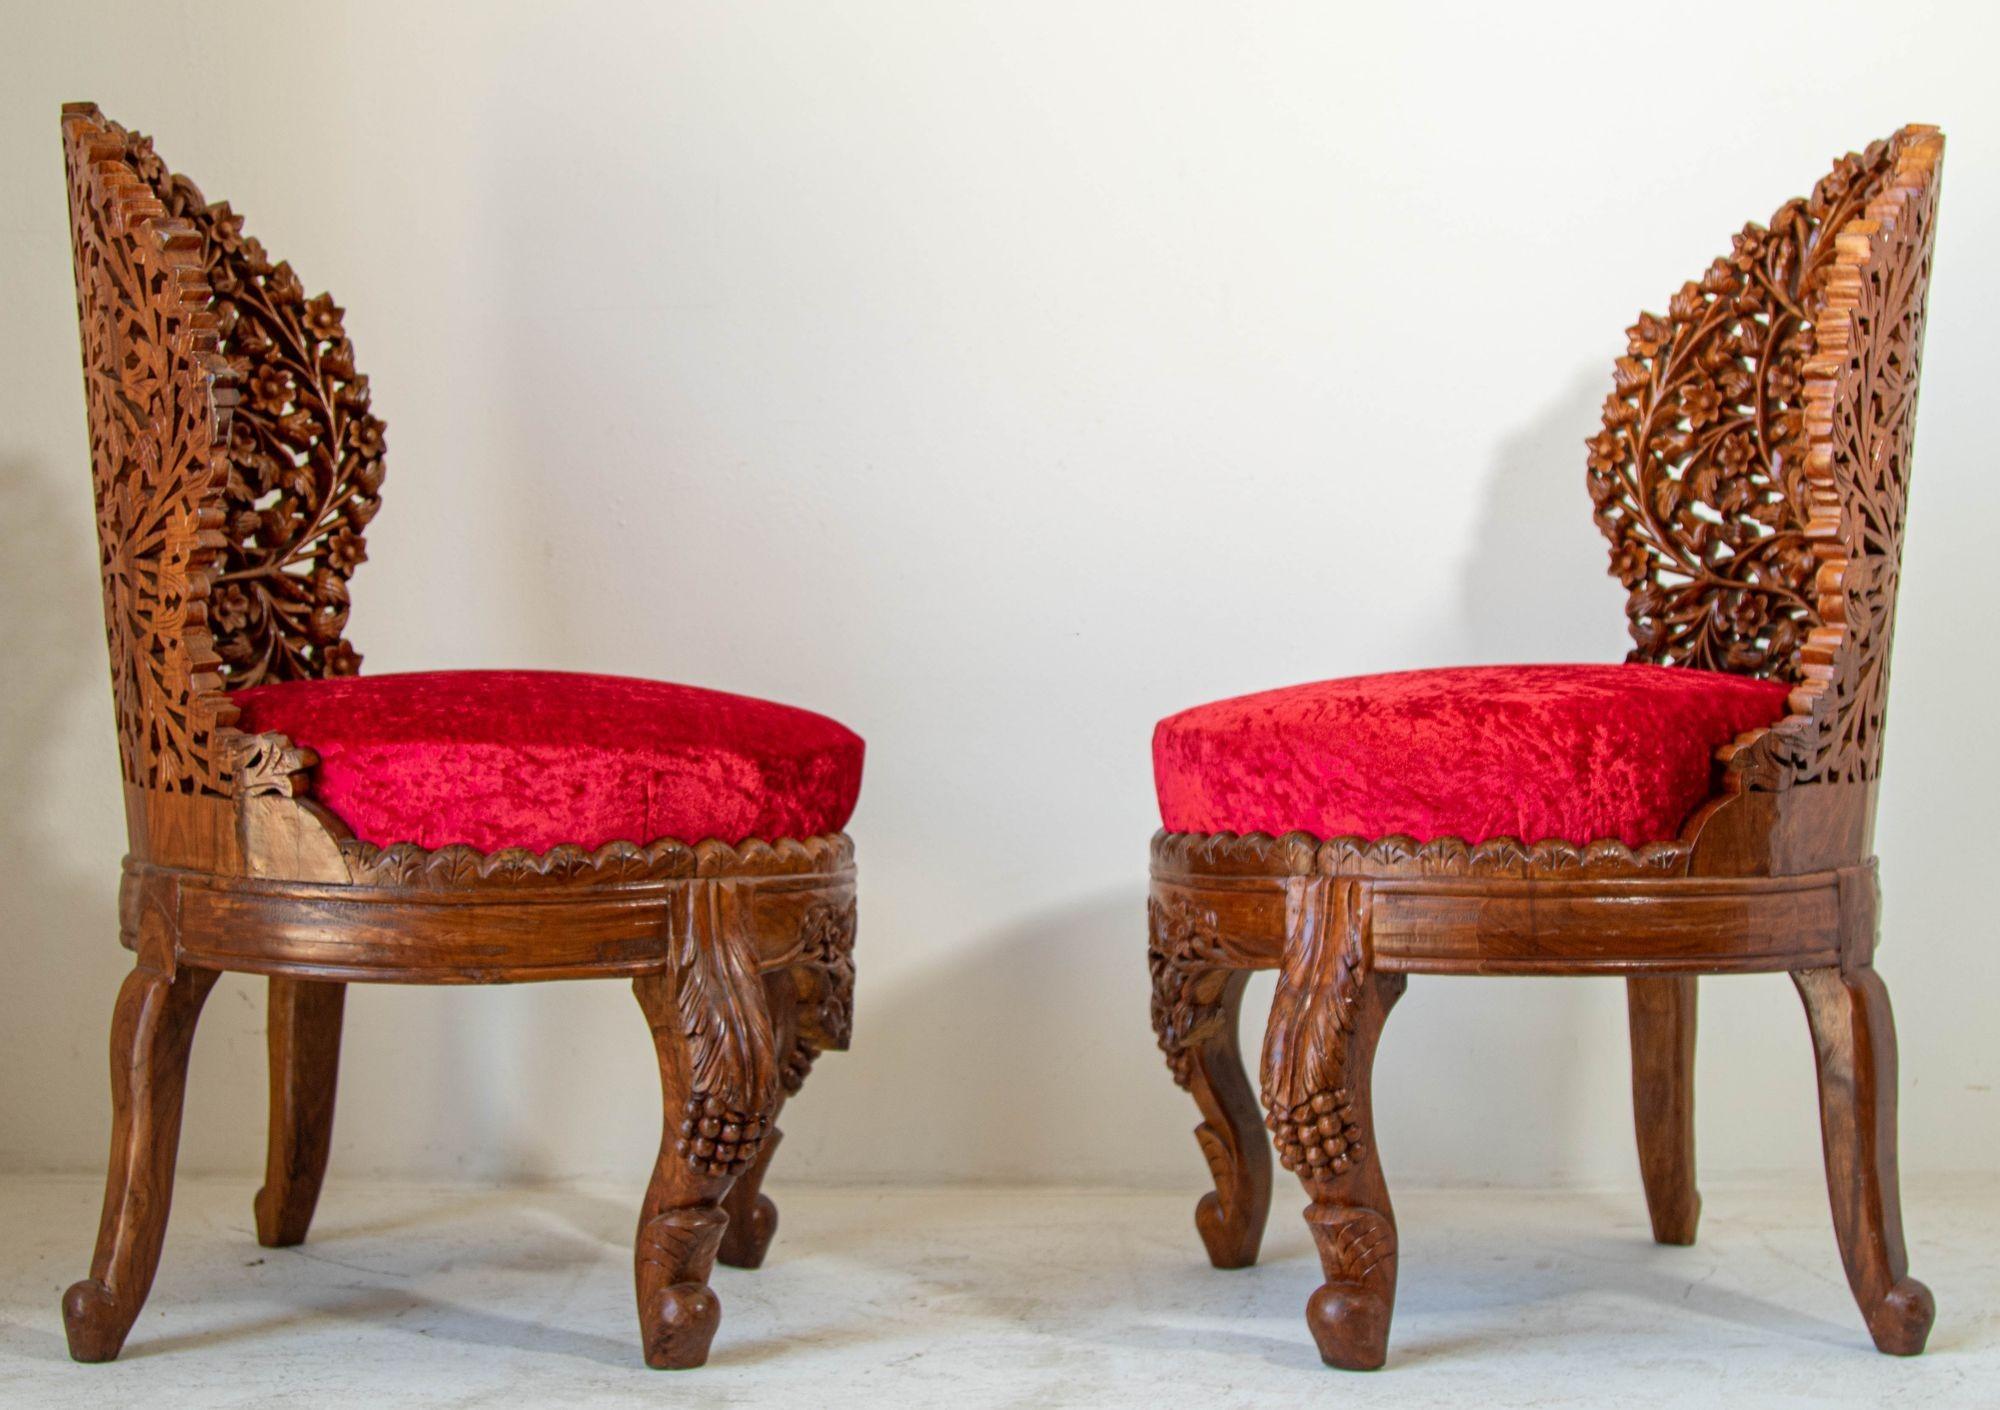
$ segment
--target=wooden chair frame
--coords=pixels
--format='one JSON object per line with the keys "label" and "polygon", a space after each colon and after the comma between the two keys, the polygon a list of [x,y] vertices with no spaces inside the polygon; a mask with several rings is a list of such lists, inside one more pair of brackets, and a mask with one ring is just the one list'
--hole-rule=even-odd
{"label": "wooden chair frame", "polygon": [[774,1232],[777,1211],[760,1189],[780,1137],[774,1121],[822,1049],[845,1048],[851,1023],[855,915],[852,846],[843,834],[765,841],[560,846],[543,853],[364,844],[312,798],[313,755],[282,736],[239,732],[230,690],[255,683],[352,673],[360,659],[344,639],[350,579],[382,484],[383,433],[331,297],[306,298],[295,273],[243,235],[241,218],[165,168],[147,141],[78,103],[63,112],[91,447],[129,836],[120,900],[120,939],[138,958],[117,999],[110,1038],[114,1126],[104,1208],[91,1273],[62,1299],[70,1353],[81,1362],[115,1358],[153,1283],[168,1217],[190,1043],[203,1000],[222,970],[268,975],[271,1102],[267,1174],[254,1204],[259,1243],[277,1248],[305,1238],[328,1160],[345,987],[350,982],[485,983],[584,978],[629,978],[654,1037],[662,1081],[665,1131],[639,1222],[634,1267],[645,1360],[658,1368],[701,1365],[720,1317],[708,1280],[715,1260],[756,1268]]}
{"label": "wooden chair frame", "polygon": [[1383,1365],[1397,1277],[1396,1227],[1373,1130],[1370,1070],[1383,1023],[1412,974],[1626,976],[1640,1162],[1656,1240],[1692,1243],[1699,1211],[1692,1150],[1696,975],[1789,971],[1803,999],[1817,1056],[1826,1170],[1839,1249],[1870,1334],[1884,1353],[1921,1352],[1934,1316],[1931,1293],[1907,1273],[1896,1162],[1896,1046],[1887,992],[1874,967],[1879,897],[1872,832],[1907,481],[1943,137],[1915,126],[1840,162],[1809,198],[1789,202],[1673,298],[1668,317],[1640,316],[1590,452],[1589,487],[1628,601],[1637,661],[1710,667],[1790,681],[1789,716],[1719,751],[1715,792],[1675,839],[1633,849],[1620,844],[1159,834],[1153,840],[1149,913],[1153,1024],[1176,1081],[1194,1097],[1215,1189],[1198,1204],[1195,1223],[1215,1267],[1253,1264],[1270,1204],[1271,1163],[1236,1039],[1241,996],[1251,971],[1280,971],[1262,1059],[1261,1102],[1283,1163],[1302,1178],[1325,1280],[1308,1302],[1307,1321],[1327,1364],[1357,1370]]}

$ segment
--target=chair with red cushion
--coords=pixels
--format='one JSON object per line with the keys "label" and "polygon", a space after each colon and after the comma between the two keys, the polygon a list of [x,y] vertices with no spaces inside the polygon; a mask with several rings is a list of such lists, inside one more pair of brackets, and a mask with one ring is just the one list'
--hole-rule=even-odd
{"label": "chair with red cushion", "polygon": [[1655,1239],[1691,1243],[1700,1207],[1693,1170],[1692,1071],[1697,975],[1789,971],[1803,997],[1818,1061],[1825,1162],[1840,1251],[1872,1338],[1885,1353],[1919,1353],[1933,1321],[1931,1293],[1907,1273],[1897,1186],[1895,1041],[1887,994],[1873,966],[1878,902],[1872,830],[1942,139],[1933,128],[1911,127],[1838,163],[1812,193],[1737,235],[1732,252],[1633,327],[1589,455],[1588,483],[1637,643],[1626,664],[1509,666],[1378,675],[1274,690],[1191,709],[1158,724],[1153,753],[1163,828],[1153,841],[1149,947],[1154,1027],[1174,1077],[1195,1099],[1215,1188],[1198,1203],[1195,1224],[1216,1267],[1254,1263],[1270,1201],[1271,1161],[1236,1039],[1241,995],[1253,970],[1280,970],[1262,1057],[1261,1103],[1283,1165],[1302,1177],[1325,1282],[1308,1301],[1307,1322],[1327,1363],[1359,1370],[1383,1365],[1397,1276],[1397,1232],[1373,1132],[1369,1070],[1384,1019],[1412,974],[1577,974],[1627,977],[1638,1143]]}
{"label": "chair with red cushion", "polygon": [[712,1263],[758,1266],[777,1222],[761,1183],[780,1136],[774,1119],[822,1049],[845,1047],[851,1017],[854,872],[845,826],[860,787],[863,741],[836,722],[805,711],[714,691],[608,676],[531,672],[449,672],[363,677],[345,635],[349,586],[383,481],[383,433],[331,298],[307,298],[289,264],[272,262],[226,204],[210,205],[151,148],[88,105],[67,106],[63,118],[91,450],[130,848],[121,891],[121,939],[138,954],[111,1023],[114,1128],[105,1203],[91,1274],[62,1300],[70,1352],[84,1362],[115,1358],[148,1293],[165,1236],[190,1042],[202,1003],[221,970],[269,975],[270,1132],[265,1182],[254,1203],[259,1242],[282,1247],[304,1239],[327,1165],[345,987],[349,981],[464,983],[598,977],[630,979],[656,1040],[666,1128],[638,1227],[635,1269],[645,1360],[663,1368],[701,1365],[719,1320]]}

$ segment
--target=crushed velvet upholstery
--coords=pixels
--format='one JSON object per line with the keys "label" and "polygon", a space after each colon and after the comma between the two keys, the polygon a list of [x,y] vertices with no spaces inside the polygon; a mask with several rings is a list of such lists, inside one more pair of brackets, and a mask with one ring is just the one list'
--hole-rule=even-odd
{"label": "crushed velvet upholstery", "polygon": [[382,845],[409,841],[430,848],[461,842],[486,851],[522,846],[539,852],[564,842],[593,848],[605,842],[799,837],[840,830],[859,794],[864,741],[829,718],[798,709],[717,691],[621,677],[532,671],[456,671],[285,682],[235,691],[241,730],[282,733],[319,754],[312,794],[364,840]]}
{"label": "crushed velvet upholstery", "polygon": [[1744,731],[1772,723],[1786,713],[1786,685],[1692,668],[1643,665],[1537,665],[1440,669],[1357,677],[1272,690],[1197,707],[1160,721],[1154,735],[1154,768],[1163,824],[1169,831],[1381,836],[1587,841],[1612,838],[1630,845],[1672,838],[1712,790],[1714,751]]}

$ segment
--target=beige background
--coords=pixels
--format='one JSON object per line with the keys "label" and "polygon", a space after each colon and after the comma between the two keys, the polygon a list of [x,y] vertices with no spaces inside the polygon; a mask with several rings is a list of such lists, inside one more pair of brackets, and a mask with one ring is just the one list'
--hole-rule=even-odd
{"label": "beige background", "polygon": [[[517,664],[659,675],[806,703],[853,723],[871,743],[859,815],[864,917],[856,1051],[826,1061],[786,1121],[788,1178],[1200,1182],[1192,1105],[1172,1087],[1146,1027],[1142,903],[1152,721],[1204,698],[1333,674],[1480,660],[1616,659],[1623,621],[1583,493],[1583,450],[1625,328],[1847,147],[1920,119],[1952,133],[1879,849],[1888,868],[1885,960],[1904,1026],[1904,1167],[1915,1176],[1995,1164],[1994,921],[1977,888],[1990,870],[1994,456],[1988,425],[2000,97],[1990,6],[1484,6],[1458,13],[1312,4],[248,5],[10,4],[0,54],[0,886],[0,1166],[91,1170],[103,1160],[105,1023],[121,972],[112,905],[122,831],[100,630],[56,115],[63,98],[97,99],[340,301],[391,434],[391,475],[352,625],[372,670]],[[364,990],[351,1003],[334,1172],[527,1177],[645,1170],[659,1119],[647,1034],[622,985],[472,991]],[[1622,991],[1612,982],[1417,982],[1381,1053],[1382,1146],[1399,1180],[1630,1181]],[[1773,977],[1704,987],[1700,1135],[1709,1172],[1817,1163],[1808,1044],[1790,985]],[[195,1169],[255,1170],[264,1108],[259,985],[231,977],[211,1000],[197,1048],[184,1158]]]}

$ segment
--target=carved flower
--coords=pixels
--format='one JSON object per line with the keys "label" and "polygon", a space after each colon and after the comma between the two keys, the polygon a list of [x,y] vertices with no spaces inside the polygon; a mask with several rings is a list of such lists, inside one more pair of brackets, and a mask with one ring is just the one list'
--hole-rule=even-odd
{"label": "carved flower", "polygon": [[1628,329],[1628,352],[1634,358],[1650,358],[1655,356],[1672,338],[1672,326],[1652,313],[1642,313],[1635,324]]}
{"label": "carved flower", "polygon": [[345,574],[351,572],[367,558],[365,541],[361,536],[343,528],[328,538],[325,547],[325,559],[336,569]]}
{"label": "carved flower", "polygon": [[1623,462],[1623,447],[1620,437],[1608,427],[1586,442],[1589,452],[1588,462],[1591,469],[1599,471],[1612,471]]}
{"label": "carved flower", "polygon": [[267,296],[275,305],[296,304],[304,299],[303,287],[288,261],[277,264],[265,278],[264,289]]}
{"label": "carved flower", "polygon": [[349,422],[347,428],[347,439],[350,446],[364,457],[373,458],[381,456],[385,450],[384,423],[372,416],[360,416]]}
{"label": "carved flower", "polygon": [[230,253],[239,253],[243,245],[243,217],[235,213],[226,202],[211,207],[208,213],[211,238],[215,245]]}
{"label": "carved flower", "polygon": [[292,399],[294,387],[290,374],[280,367],[272,364],[264,364],[256,369],[250,380],[249,390],[252,403],[261,411],[273,414],[282,412]]}
{"label": "carved flower", "polygon": [[361,663],[361,655],[344,640],[327,647],[321,655],[326,672],[329,676],[349,676],[357,674]]}
{"label": "carved flower", "polygon": [[1629,589],[1635,588],[1647,578],[1651,565],[1651,557],[1642,546],[1629,538],[1619,541],[1611,555],[1611,571],[1620,583]]}
{"label": "carved flower", "polygon": [[336,305],[329,294],[322,293],[306,303],[304,319],[305,327],[319,341],[331,341],[339,338],[343,330],[344,310]]}
{"label": "carved flower", "polygon": [[224,585],[212,595],[210,606],[210,616],[215,625],[228,634],[239,632],[248,624],[252,606],[250,597],[239,584],[229,583]]}
{"label": "carved flower", "polygon": [[1725,469],[1734,474],[1741,474],[1753,458],[1754,451],[1749,434],[1738,431],[1725,436],[1717,448],[1716,458]]}
{"label": "carved flower", "polygon": [[1717,626],[1724,635],[1743,640],[1754,639],[1768,621],[1764,594],[1756,592],[1737,592],[1715,596],[1711,604],[1711,611]]}
{"label": "carved flower", "polygon": [[1768,231],[1754,223],[1746,225],[1732,240],[1732,251],[1729,261],[1739,270],[1747,272],[1754,268],[1764,256],[1770,236]]}
{"label": "carved flower", "polygon": [[1697,428],[1716,419],[1721,409],[1723,401],[1721,393],[1710,381],[1698,380],[1689,383],[1681,389],[1681,411],[1690,428]]}

